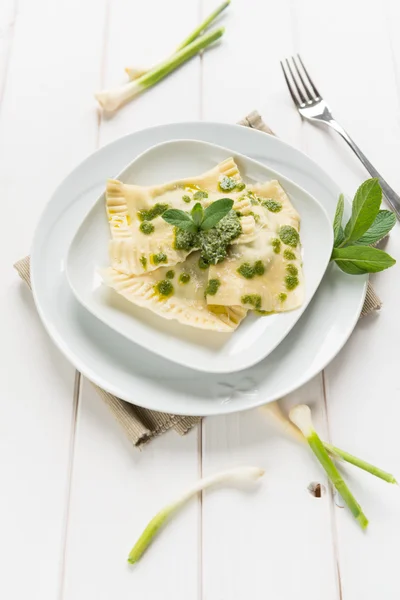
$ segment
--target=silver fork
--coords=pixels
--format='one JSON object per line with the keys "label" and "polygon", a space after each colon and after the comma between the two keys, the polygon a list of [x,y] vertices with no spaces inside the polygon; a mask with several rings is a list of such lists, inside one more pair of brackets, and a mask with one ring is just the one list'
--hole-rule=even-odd
{"label": "silver fork", "polygon": [[283,72],[289,91],[298,111],[303,118],[310,121],[319,123],[321,122],[331,127],[340,134],[361,161],[372,177],[378,178],[387,202],[400,220],[400,197],[387,183],[362,152],[342,126],[334,119],[329,107],[322,97],[314,84],[303,63],[300,56],[297,53],[297,59],[291,56],[291,62],[287,59],[281,61],[281,65]]}

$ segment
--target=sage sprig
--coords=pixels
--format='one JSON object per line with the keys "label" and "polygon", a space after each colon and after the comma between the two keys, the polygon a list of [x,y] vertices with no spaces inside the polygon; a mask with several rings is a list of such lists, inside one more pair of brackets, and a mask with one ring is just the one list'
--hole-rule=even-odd
{"label": "sage sprig", "polygon": [[396,262],[389,254],[371,246],[378,242],[388,234],[393,227],[396,221],[395,215],[387,210],[380,210],[382,198],[382,190],[377,177],[365,181],[358,189],[353,200],[351,217],[344,228],[342,224],[344,209],[344,198],[342,193],[339,197],[333,224],[334,238],[334,246],[331,258],[341,270],[349,274],[361,274],[378,272],[393,266]]}
{"label": "sage sprig", "polygon": [[193,207],[190,213],[177,209],[169,209],[162,214],[162,218],[168,223],[185,231],[196,233],[200,231],[207,231],[213,227],[232,210],[233,204],[233,200],[226,198],[222,198],[212,203],[204,210],[200,203],[196,203]]}

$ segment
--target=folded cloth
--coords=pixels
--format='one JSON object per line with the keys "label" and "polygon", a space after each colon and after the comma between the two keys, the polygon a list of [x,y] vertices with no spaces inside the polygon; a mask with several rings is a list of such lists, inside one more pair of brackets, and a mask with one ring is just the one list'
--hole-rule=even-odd
{"label": "folded cloth", "polygon": [[[129,403],[109,393],[93,384],[97,392],[109,408],[116,419],[120,424],[134,446],[140,447],[172,428],[182,436],[193,428],[200,421],[201,417],[180,416],[158,412],[140,407]],[[270,135],[274,135],[255,110],[238,124],[260,130]],[[365,316],[373,311],[381,309],[381,302],[369,283],[367,293],[361,316]],[[30,286],[30,260],[28,256],[17,262],[14,266],[21,278]]]}

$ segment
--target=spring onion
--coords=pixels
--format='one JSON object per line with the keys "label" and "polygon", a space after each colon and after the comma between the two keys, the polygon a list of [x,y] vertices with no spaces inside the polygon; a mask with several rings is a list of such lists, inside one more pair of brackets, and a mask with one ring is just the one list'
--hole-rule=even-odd
{"label": "spring onion", "polygon": [[[230,0],[226,0],[201,22],[199,26],[194,29],[179,45],[175,50],[174,54],[182,49],[188,45],[200,36],[208,27],[230,4]],[[124,69],[129,76],[131,80],[137,79],[139,77],[143,75],[151,69],[147,69],[147,70],[134,67],[128,67]]]}
{"label": "spring onion", "polygon": [[306,439],[311,449],[323,467],[332,483],[337,490],[363,530],[368,526],[368,520],[359,504],[353,495],[333,462],[313,426],[310,408],[306,405],[297,405],[291,409],[289,416],[290,420],[298,427]]}
{"label": "spring onion", "polygon": [[132,564],[136,563],[141,557],[167,519],[187,502],[191,498],[199,492],[214,485],[219,484],[235,482],[244,482],[255,481],[265,474],[262,468],[247,466],[249,467],[240,467],[217,473],[218,474],[201,479],[174,501],[166,506],[153,517],[146,527],[131,551],[128,558],[128,562]]}
{"label": "spring onion", "polygon": [[[323,441],[322,443],[327,451],[334,460],[343,460],[389,483],[397,484],[395,477],[391,474],[335,446]],[[263,406],[262,410],[271,417],[274,422],[280,429],[284,433],[298,441],[304,443],[306,440],[299,430],[289,421],[283,413],[279,405],[278,400]]]}
{"label": "spring onion", "polygon": [[178,52],[159,64],[143,75],[131,81],[116,88],[102,91],[95,94],[96,98],[103,109],[110,112],[117,109],[148,88],[154,85],[185,62],[213,43],[221,37],[224,32],[224,28],[220,28],[201,36]]}

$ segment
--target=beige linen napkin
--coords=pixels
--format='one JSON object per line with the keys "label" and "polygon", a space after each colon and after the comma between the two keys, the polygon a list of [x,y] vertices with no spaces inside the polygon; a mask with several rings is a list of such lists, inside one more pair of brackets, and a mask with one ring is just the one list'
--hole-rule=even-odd
{"label": "beige linen napkin", "polygon": [[[185,434],[200,421],[201,417],[180,416],[153,411],[133,405],[114,396],[93,384],[99,394],[123,428],[127,436],[134,446],[139,447],[172,428],[181,435]],[[255,110],[238,124],[263,131],[268,134],[274,135]],[[373,311],[381,308],[381,302],[369,283],[367,293],[361,316],[365,316]],[[17,262],[14,266],[21,278],[30,286],[30,260],[28,256]]]}

